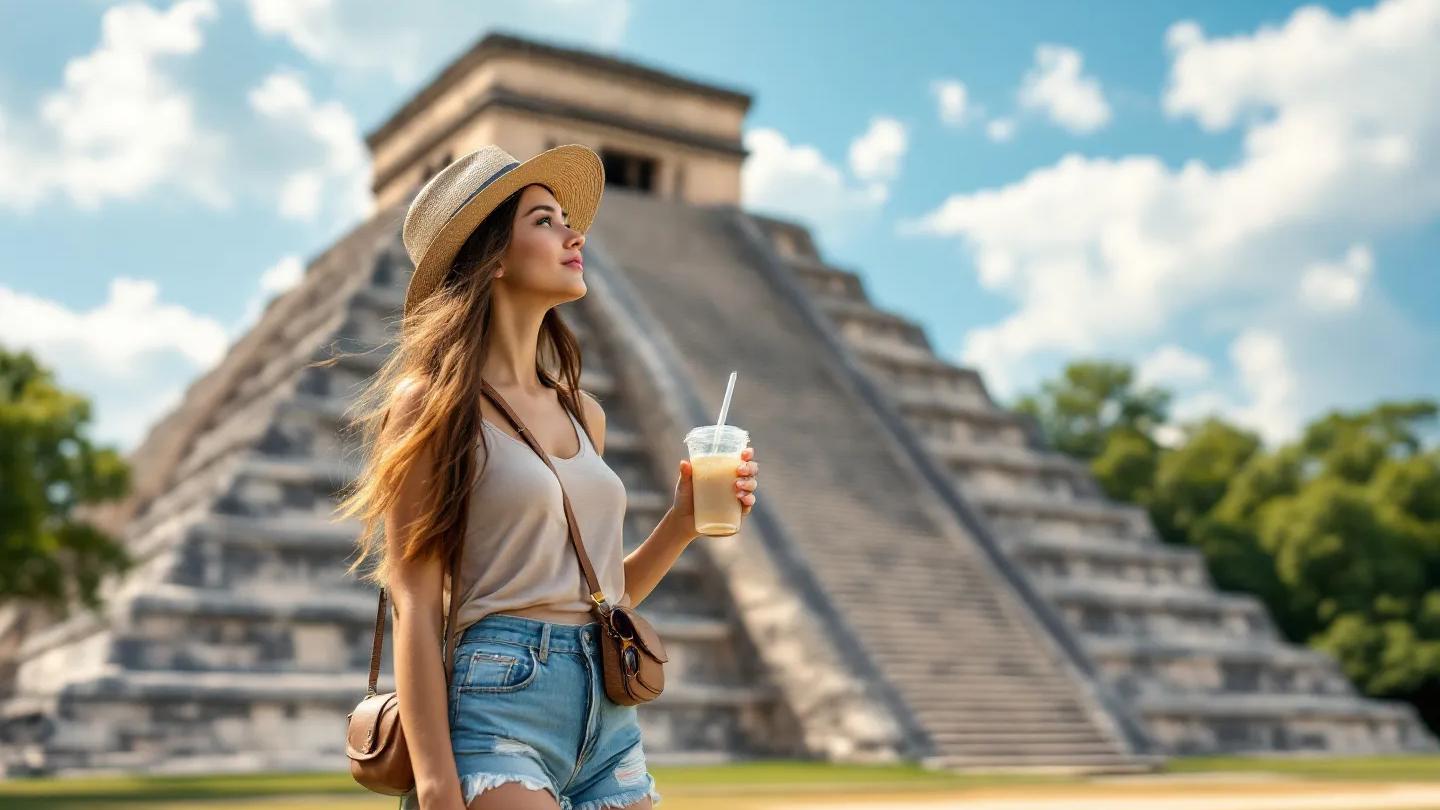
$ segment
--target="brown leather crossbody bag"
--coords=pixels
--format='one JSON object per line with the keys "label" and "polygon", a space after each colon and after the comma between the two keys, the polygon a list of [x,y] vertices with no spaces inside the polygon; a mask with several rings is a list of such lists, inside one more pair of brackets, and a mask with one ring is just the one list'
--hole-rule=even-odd
{"label": "brown leather crossbody bag", "polygon": [[[561,488],[569,535],[593,602],[592,609],[602,630],[599,639],[605,692],[612,701],[621,705],[637,705],[657,698],[664,689],[663,664],[669,660],[657,631],[631,607],[607,602],[583,544],[578,525],[561,481]],[[385,590],[381,587],[375,627],[367,695],[348,716],[346,747],[353,778],[368,790],[387,795],[402,795],[414,788],[415,780],[400,720],[397,693],[376,694],[385,618]],[[454,631],[458,609],[459,547],[450,563],[450,605],[445,626],[445,646],[442,658],[448,700],[456,635]],[[495,404],[547,466],[560,477],[548,455],[489,381],[481,380],[482,392]]]}
{"label": "brown leather crossbody bag", "polygon": [[[346,750],[353,778],[362,786],[374,792],[386,795],[404,795],[415,786],[414,773],[402,727],[397,692],[376,693],[384,632],[386,595],[383,586],[380,591],[366,696],[347,717]],[[445,674],[447,700],[452,676],[452,662],[457,635],[453,633],[459,604],[457,597],[459,547],[450,563],[450,606],[444,628],[445,647],[442,656],[442,668]]]}

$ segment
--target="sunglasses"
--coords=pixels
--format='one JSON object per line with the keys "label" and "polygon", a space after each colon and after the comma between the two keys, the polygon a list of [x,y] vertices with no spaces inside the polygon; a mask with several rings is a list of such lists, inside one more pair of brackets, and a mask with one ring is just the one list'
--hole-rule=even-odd
{"label": "sunglasses", "polygon": [[623,648],[621,660],[622,670],[627,675],[634,675],[638,670],[638,653],[633,644],[635,640],[634,628],[628,617],[618,611],[612,615],[612,626],[621,639],[631,643]]}

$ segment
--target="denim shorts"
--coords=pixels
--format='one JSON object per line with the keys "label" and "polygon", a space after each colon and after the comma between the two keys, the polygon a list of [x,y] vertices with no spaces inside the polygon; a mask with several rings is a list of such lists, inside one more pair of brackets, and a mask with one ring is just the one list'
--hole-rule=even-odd
{"label": "denim shorts", "polygon": [[[449,699],[451,745],[466,806],[484,790],[506,782],[519,782],[531,789],[549,791],[563,810],[596,810],[625,807],[648,796],[655,807],[661,799],[646,764],[636,706],[624,706],[611,701],[605,693],[598,640],[601,630],[598,622],[574,625],[505,614],[489,614],[465,629],[456,645]],[[413,791],[401,798],[401,810],[420,810]]]}

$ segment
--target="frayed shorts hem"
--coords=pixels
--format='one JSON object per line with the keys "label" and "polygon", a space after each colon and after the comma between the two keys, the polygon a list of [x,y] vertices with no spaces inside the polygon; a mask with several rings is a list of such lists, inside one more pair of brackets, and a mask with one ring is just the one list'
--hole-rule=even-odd
{"label": "frayed shorts hem", "polygon": [[661,796],[657,790],[654,778],[647,773],[647,785],[642,788],[631,790],[570,806],[569,810],[611,810],[624,807],[639,801],[649,796],[652,807],[658,807],[661,802]]}
{"label": "frayed shorts hem", "polygon": [[529,775],[486,772],[477,772],[461,775],[460,779],[463,802],[467,806],[484,791],[507,783],[518,782],[530,790],[547,791],[560,803],[564,804],[558,790],[546,780],[540,779]]}

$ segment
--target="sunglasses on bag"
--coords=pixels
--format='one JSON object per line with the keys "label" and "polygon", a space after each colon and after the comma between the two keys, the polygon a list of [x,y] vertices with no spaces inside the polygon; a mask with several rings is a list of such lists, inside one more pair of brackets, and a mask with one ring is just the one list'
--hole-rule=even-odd
{"label": "sunglasses on bag", "polygon": [[617,611],[612,617],[612,626],[621,639],[632,643],[632,646],[625,646],[621,661],[623,672],[628,675],[634,675],[638,670],[638,653],[633,644],[635,640],[634,628],[627,616]]}

